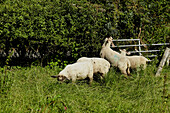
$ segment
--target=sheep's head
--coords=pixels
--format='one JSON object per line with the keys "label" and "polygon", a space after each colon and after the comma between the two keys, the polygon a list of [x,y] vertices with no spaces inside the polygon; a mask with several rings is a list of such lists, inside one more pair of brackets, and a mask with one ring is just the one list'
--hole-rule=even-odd
{"label": "sheep's head", "polygon": [[113,39],[111,36],[107,39],[110,41],[114,40]]}
{"label": "sheep's head", "polygon": [[118,50],[122,53],[120,54],[126,56],[126,54],[129,55],[132,53],[126,51],[126,49],[120,49]]}
{"label": "sheep's head", "polygon": [[[105,38],[105,40],[103,46],[102,47],[106,47],[107,46],[107,43],[110,46],[110,44],[112,44],[112,47],[115,47],[115,45],[113,44],[113,42],[112,42],[113,38],[111,36],[109,38]],[[109,44],[108,43],[109,43]]]}
{"label": "sheep's head", "polygon": [[57,80],[59,81],[63,81],[67,80],[67,77],[66,77],[62,75],[57,75]]}
{"label": "sheep's head", "polygon": [[110,36],[108,40],[112,45],[112,47],[116,47],[115,46],[112,40],[114,39]]}
{"label": "sheep's head", "polygon": [[68,80],[68,78],[62,75],[58,75],[56,76],[50,76],[53,78],[57,78],[58,81],[63,81]]}

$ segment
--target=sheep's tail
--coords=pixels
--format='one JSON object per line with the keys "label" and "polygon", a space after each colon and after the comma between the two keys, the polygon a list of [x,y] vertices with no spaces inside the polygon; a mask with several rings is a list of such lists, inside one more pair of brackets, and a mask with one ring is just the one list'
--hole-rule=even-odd
{"label": "sheep's tail", "polygon": [[132,76],[130,74],[130,65],[131,67],[130,62],[127,63],[127,67],[126,71],[128,76]]}
{"label": "sheep's tail", "polygon": [[153,60],[150,60],[146,58],[145,57],[146,62],[151,62]]}
{"label": "sheep's tail", "polygon": [[53,78],[57,78],[57,76],[50,76]]}

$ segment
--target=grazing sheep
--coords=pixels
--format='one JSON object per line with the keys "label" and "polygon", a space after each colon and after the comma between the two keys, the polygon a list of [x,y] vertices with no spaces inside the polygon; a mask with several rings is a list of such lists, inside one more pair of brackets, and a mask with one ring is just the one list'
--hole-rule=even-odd
{"label": "grazing sheep", "polygon": [[56,78],[60,81],[64,81],[68,79],[68,80],[72,80],[73,84],[76,80],[84,79],[88,77],[89,77],[90,81],[90,85],[92,83],[93,79],[93,66],[92,62],[78,62],[76,63],[67,65],[59,74],[55,76],[51,76],[51,77]]}
{"label": "grazing sheep", "polygon": [[[110,62],[112,66],[117,67],[118,67],[121,72],[122,73],[126,75],[130,75],[130,71],[129,69],[131,65],[130,66],[130,62],[129,59],[115,51],[113,51],[110,47],[110,46],[112,42],[112,37],[108,37],[110,38],[106,38],[101,50],[100,53],[101,58],[105,58],[106,59]],[[113,43],[112,45],[114,46]]]}
{"label": "grazing sheep", "polygon": [[129,55],[131,53],[125,51],[127,50],[123,49],[124,50],[119,49],[119,50],[121,53],[123,55],[127,57],[129,60],[131,64],[131,69],[135,69],[139,67],[143,66],[143,69],[147,68],[146,67],[146,62],[150,61],[149,60],[143,56],[127,56],[125,55],[128,54]]}
{"label": "grazing sheep", "polygon": [[101,78],[103,78],[108,72],[110,67],[110,63],[106,60],[102,58],[92,58],[82,57],[78,59],[77,62],[91,61],[90,62],[92,61],[93,67],[93,72],[94,74],[99,73],[101,74]]}

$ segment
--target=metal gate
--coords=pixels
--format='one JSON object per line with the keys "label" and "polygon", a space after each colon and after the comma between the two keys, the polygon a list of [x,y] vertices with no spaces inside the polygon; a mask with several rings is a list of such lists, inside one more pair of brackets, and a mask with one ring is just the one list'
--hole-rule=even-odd
{"label": "metal gate", "polygon": [[[154,50],[149,50],[145,51],[140,48],[143,46],[161,46],[165,45],[166,46],[170,45],[170,43],[166,43],[152,44],[141,44],[141,43],[140,39],[116,39],[112,40],[113,42],[114,44],[114,42],[129,41],[134,41],[138,42],[138,44],[132,45],[124,45],[114,46],[118,48],[131,47],[138,47],[138,51],[128,51],[131,53],[139,53],[140,57],[142,54],[143,53],[149,53],[162,51],[158,49]],[[144,57],[154,57],[158,56],[155,54],[153,55],[148,55]]]}

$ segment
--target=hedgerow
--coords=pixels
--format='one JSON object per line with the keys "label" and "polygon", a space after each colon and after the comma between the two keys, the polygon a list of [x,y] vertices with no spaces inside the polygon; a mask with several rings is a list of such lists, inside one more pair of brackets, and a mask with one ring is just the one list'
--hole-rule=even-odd
{"label": "hedgerow", "polygon": [[[96,0],[28,0],[5,0],[0,2],[0,49],[6,53],[5,58],[1,56],[1,64],[4,65],[10,50],[13,48],[17,51],[19,55],[15,58],[11,58],[11,65],[27,65],[34,61],[36,63],[40,64],[45,65],[50,62],[58,62],[59,65],[63,65],[65,64],[74,62],[78,58],[82,56],[99,56],[99,52],[104,39],[107,36],[111,36],[115,39],[128,38],[138,38],[139,30],[141,27],[141,34],[140,38],[146,43],[163,43],[169,41],[169,32],[168,17],[169,19],[168,5],[169,1],[165,0],[159,1],[137,0],[128,0],[130,1],[123,0],[119,1],[115,0],[110,1]],[[34,53],[34,55],[30,55]]]}

